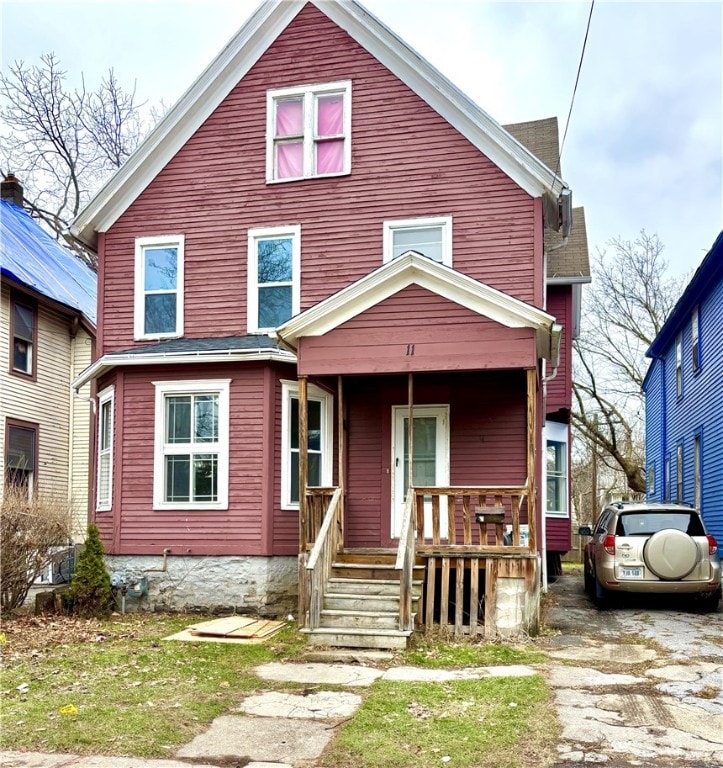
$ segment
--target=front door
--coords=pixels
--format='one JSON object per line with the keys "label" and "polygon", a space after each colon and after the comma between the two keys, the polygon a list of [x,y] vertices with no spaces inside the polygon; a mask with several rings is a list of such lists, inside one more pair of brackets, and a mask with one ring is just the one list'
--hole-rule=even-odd
{"label": "front door", "polygon": [[[449,486],[449,405],[415,406],[413,410],[413,482],[414,486]],[[392,462],[391,480],[392,486],[392,509],[391,538],[399,538],[405,498],[408,487],[409,473],[408,406],[393,406]],[[432,538],[431,498],[425,502],[425,537]],[[447,528],[446,500],[445,496],[440,502],[440,534],[445,539]]]}

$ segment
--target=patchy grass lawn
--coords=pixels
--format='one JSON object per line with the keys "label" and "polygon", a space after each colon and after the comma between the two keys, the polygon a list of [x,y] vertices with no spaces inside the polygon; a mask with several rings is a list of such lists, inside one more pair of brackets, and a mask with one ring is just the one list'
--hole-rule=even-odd
{"label": "patchy grass lawn", "polygon": [[[293,625],[261,645],[163,641],[165,637],[206,617],[150,614],[131,614],[100,621],[61,617],[22,617],[5,621],[0,636],[3,670],[1,682],[0,748],[166,758],[206,728],[215,717],[234,710],[249,693],[276,688],[303,689],[307,686],[261,680],[250,671],[256,665],[275,660],[294,660],[306,646]],[[378,681],[369,689],[358,689],[366,700],[357,714],[343,726],[322,761],[329,768],[421,768],[444,765],[446,755],[455,768],[484,765],[490,768],[551,764],[548,758],[557,741],[558,730],[549,695],[541,676],[425,684]],[[481,665],[528,664],[544,661],[544,655],[528,647],[421,639],[416,648],[398,656],[399,663],[428,667],[464,667]]]}
{"label": "patchy grass lawn", "polygon": [[353,719],[345,725],[322,759],[322,765],[337,768],[436,768],[447,764],[459,768],[482,766],[486,768],[515,768],[550,765],[559,731],[549,692],[540,676],[520,678],[505,678],[432,684],[377,682]]}
{"label": "patchy grass lawn", "polygon": [[301,646],[295,629],[289,627],[263,645],[235,645],[206,642],[191,643],[161,640],[204,617],[151,615],[123,615],[103,622],[66,618],[12,619],[4,623],[0,748],[142,756],[166,756],[201,732],[213,718],[233,708],[250,691],[269,686],[247,670],[260,663],[295,656]]}

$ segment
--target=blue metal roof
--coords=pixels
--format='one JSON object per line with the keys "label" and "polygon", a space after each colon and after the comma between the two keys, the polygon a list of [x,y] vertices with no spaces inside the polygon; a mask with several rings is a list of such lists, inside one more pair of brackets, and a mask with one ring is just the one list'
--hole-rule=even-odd
{"label": "blue metal roof", "polygon": [[79,259],[62,247],[32,219],[28,212],[5,200],[0,200],[0,266],[2,275],[23,285],[50,299],[61,303],[82,313],[92,324],[96,325],[97,275]]}

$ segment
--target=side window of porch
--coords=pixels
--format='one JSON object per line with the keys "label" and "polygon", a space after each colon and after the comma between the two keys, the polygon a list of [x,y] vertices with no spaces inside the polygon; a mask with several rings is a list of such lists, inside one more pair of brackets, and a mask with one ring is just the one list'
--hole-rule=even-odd
{"label": "side window of porch", "polygon": [[36,484],[38,436],[38,428],[36,424],[11,420],[6,421],[5,470],[5,484],[19,488],[28,496],[32,496]]}
{"label": "side window of porch", "polygon": [[[332,482],[333,460],[332,450],[333,440],[333,396],[314,385],[308,385],[308,486],[329,486]],[[281,475],[282,486],[281,503],[282,509],[299,509],[299,468],[300,452],[299,429],[299,406],[298,383],[285,380],[282,384],[282,452]]]}
{"label": "side window of porch", "polygon": [[113,449],[114,417],[114,387],[110,386],[99,393],[98,400],[97,470],[97,498],[96,507],[97,511],[107,511],[111,509],[112,503]]}
{"label": "side window of porch", "polygon": [[546,475],[546,515],[552,517],[569,517],[568,490],[568,432],[567,425],[552,422],[548,422],[545,426],[545,439],[546,461],[545,467]]}
{"label": "side window of porch", "polygon": [[248,332],[253,333],[273,330],[299,312],[300,306],[300,249],[301,227],[295,226],[248,230],[248,279],[247,322]]}
{"label": "side window of porch", "polygon": [[386,263],[412,250],[432,260],[452,267],[452,216],[440,217],[385,221],[383,236],[383,262]]}
{"label": "side window of porch", "polygon": [[228,509],[229,424],[229,404],[230,380],[155,381],[154,509]]}
{"label": "side window of porch", "polygon": [[134,335],[137,340],[183,337],[184,299],[184,235],[172,236],[150,237],[136,239],[135,268],[135,290]]}

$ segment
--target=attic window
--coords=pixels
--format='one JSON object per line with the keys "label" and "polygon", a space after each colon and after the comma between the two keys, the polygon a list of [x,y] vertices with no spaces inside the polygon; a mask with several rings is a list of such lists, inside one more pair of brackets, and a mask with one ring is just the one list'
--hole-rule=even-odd
{"label": "attic window", "polygon": [[34,305],[12,299],[12,333],[11,372],[34,376],[35,366],[35,355],[37,327],[37,313]]}
{"label": "attic window", "polygon": [[400,256],[409,251],[413,251],[439,263],[452,267],[452,216],[442,217],[384,221],[384,250],[383,259],[385,263]]}
{"label": "attic window", "polygon": [[347,174],[350,170],[351,106],[351,81],[322,84],[267,91],[267,181],[272,182]]}

